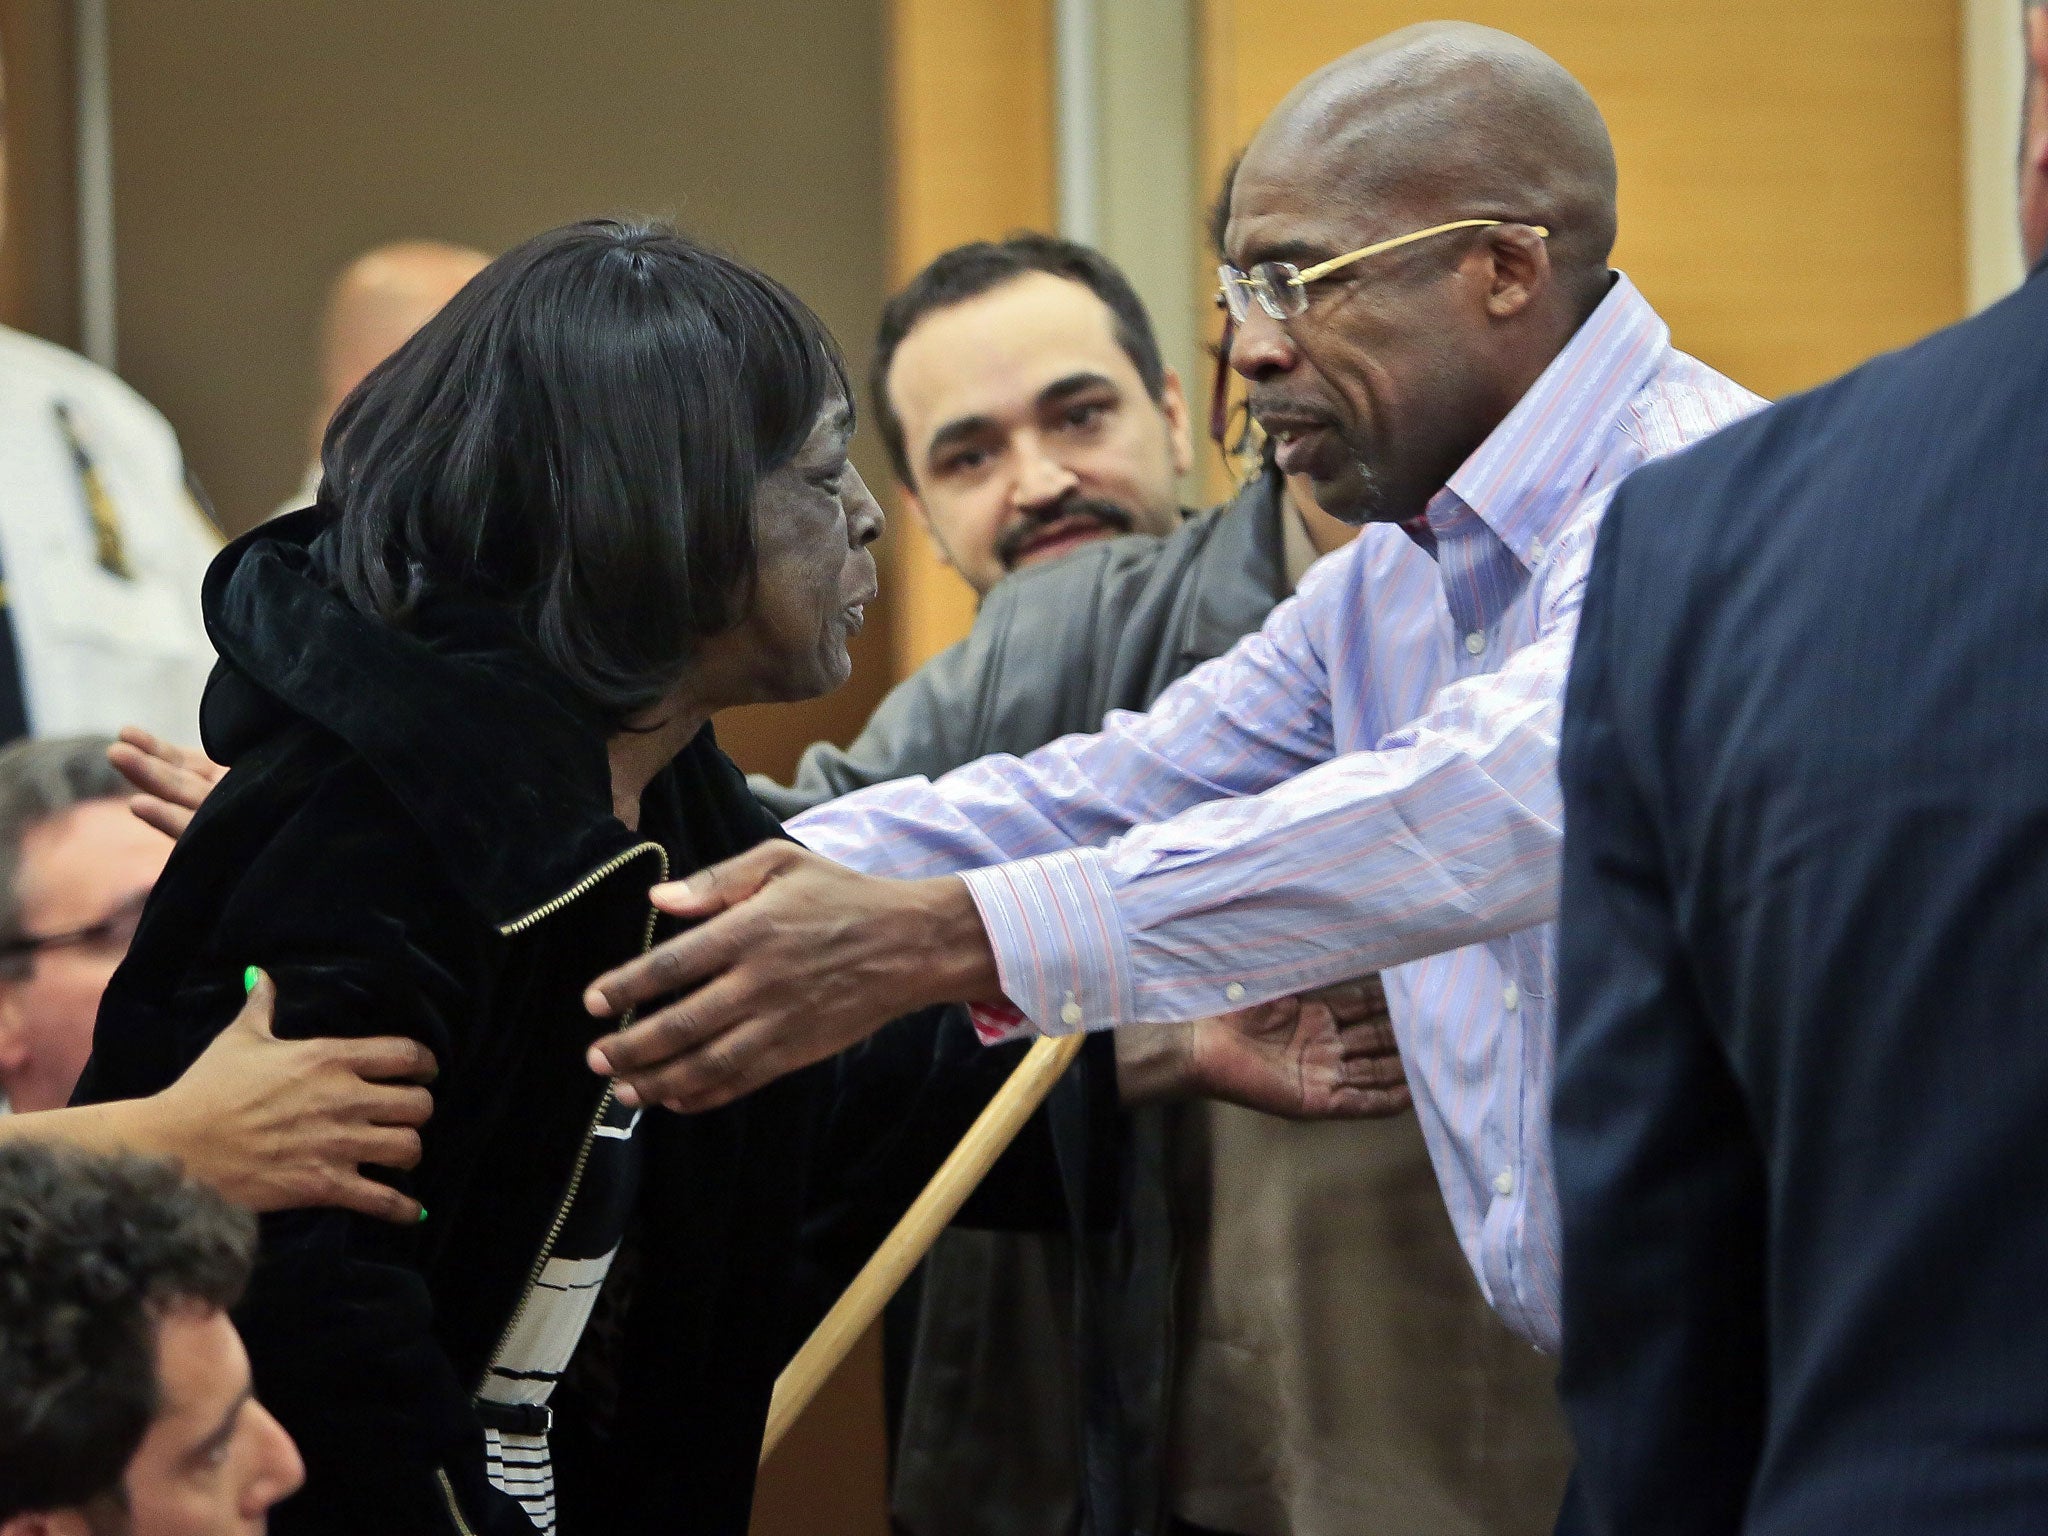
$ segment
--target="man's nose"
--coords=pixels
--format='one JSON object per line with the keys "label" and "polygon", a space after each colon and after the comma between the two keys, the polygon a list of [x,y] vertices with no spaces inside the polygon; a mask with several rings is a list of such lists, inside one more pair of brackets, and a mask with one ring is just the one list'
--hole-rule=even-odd
{"label": "man's nose", "polygon": [[290,1434],[260,1403],[252,1403],[247,1410],[259,1419],[251,1429],[257,1440],[257,1470],[246,1491],[241,1512],[245,1518],[256,1518],[298,1490],[305,1481],[303,1460]]}
{"label": "man's nose", "polygon": [[1012,503],[1021,510],[1028,510],[1054,504],[1065,498],[1078,484],[1078,478],[1070,468],[1045,450],[1041,442],[1033,435],[1028,435],[1018,448],[1018,473],[1012,488]]}
{"label": "man's nose", "polygon": [[1269,316],[1255,303],[1245,321],[1236,326],[1231,340],[1230,363],[1233,369],[1248,381],[1259,382],[1292,370],[1299,362],[1299,354],[1284,325]]}
{"label": "man's nose", "polygon": [[846,513],[850,541],[853,547],[858,548],[871,544],[881,535],[886,523],[885,512],[856,469],[850,464],[846,467],[849,480],[842,494]]}

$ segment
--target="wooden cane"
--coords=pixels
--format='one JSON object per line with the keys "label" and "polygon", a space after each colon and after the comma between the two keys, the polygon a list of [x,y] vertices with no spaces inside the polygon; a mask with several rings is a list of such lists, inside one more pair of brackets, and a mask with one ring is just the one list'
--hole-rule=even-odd
{"label": "wooden cane", "polygon": [[772,1394],[760,1458],[764,1462],[872,1323],[1042,1102],[1081,1048],[1086,1037],[1080,1033],[1037,1041],[892,1231],[779,1376]]}

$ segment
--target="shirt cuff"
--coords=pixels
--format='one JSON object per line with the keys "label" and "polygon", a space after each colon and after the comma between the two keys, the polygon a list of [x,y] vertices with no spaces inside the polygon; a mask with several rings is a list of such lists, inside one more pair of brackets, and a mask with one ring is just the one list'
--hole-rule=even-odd
{"label": "shirt cuff", "polygon": [[1029,1021],[1014,1005],[1006,1002],[969,1004],[969,1018],[979,1040],[984,1046],[994,1046],[1036,1034]]}
{"label": "shirt cuff", "polygon": [[1132,1022],[1135,1007],[1127,936],[1097,849],[1076,849],[963,874],[988,934],[1004,994],[1042,1034],[1060,1035]]}

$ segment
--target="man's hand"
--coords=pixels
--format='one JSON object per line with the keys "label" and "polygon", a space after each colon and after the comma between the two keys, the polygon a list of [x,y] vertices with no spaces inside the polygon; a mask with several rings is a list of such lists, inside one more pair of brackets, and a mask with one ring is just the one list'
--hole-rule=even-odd
{"label": "man's hand", "polygon": [[256,1211],[332,1205],[402,1224],[422,1218],[415,1200],[362,1175],[359,1164],[408,1170],[422,1155],[419,1129],[431,1115],[432,1098],[423,1084],[434,1077],[437,1064],[424,1046],[407,1038],[278,1040],[271,1029],[276,987],[262,975],[242,1011],[173,1085],[147,1100],[150,1151],[176,1156],[190,1174],[214,1185],[229,1198]]}
{"label": "man's hand", "polygon": [[1195,1021],[1189,1044],[1189,1080],[1194,1092],[1292,1120],[1388,1118],[1408,1108],[1411,1102],[1381,984],[1374,976],[1297,998],[1280,999],[1224,1016]]}
{"label": "man's hand", "polygon": [[592,983],[585,1004],[597,1017],[617,1017],[663,997],[684,996],[591,1046],[591,1068],[617,1077],[621,1099],[695,1112],[716,1107],[859,1041],[893,1018],[934,1003],[988,1000],[999,995],[993,954],[966,885],[953,877],[908,882],[861,875],[788,842],[775,841],[651,893],[657,909],[703,922]]}
{"label": "man's hand", "polygon": [[201,803],[227,770],[198,751],[161,740],[145,730],[133,726],[122,729],[119,740],[108,747],[108,760],[139,791],[129,802],[134,815],[175,839],[181,836]]}

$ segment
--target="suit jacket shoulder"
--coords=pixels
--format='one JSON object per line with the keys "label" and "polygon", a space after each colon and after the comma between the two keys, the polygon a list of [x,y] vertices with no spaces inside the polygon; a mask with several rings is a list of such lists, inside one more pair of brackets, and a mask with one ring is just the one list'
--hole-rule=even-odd
{"label": "suit jacket shoulder", "polygon": [[2048,825],[2048,517],[2048,279],[2039,268],[2022,290],[1985,312],[1638,471],[1620,487],[1599,536],[1560,758],[1568,824],[1561,914],[1556,1157],[1567,1244],[1566,1380],[1587,1493],[1613,1528],[1667,1529],[2033,1531],[2048,1497],[2048,1474],[2012,1447],[2039,1443],[2044,1423],[2037,1356],[2013,1306],[2048,1270],[2048,1220],[2010,1185],[2036,1172],[2038,1129],[2048,1115],[2048,1058],[2027,1046],[2048,1001],[2048,867],[2041,828]]}
{"label": "suit jacket shoulder", "polygon": [[1915,488],[1930,488],[1941,479],[1971,479],[2014,452],[2039,454],[2048,432],[2039,407],[2048,386],[2048,352],[2037,340],[2048,326],[2048,276],[2037,277],[1986,312],[1897,351],[1879,356],[1827,384],[1783,400],[1631,475],[1616,500],[1715,509],[1712,518],[1659,518],[1651,541],[1659,551],[1747,544],[1753,535],[1780,521],[1786,497],[1815,492],[1863,496],[1872,516],[1896,520],[1916,515]]}

